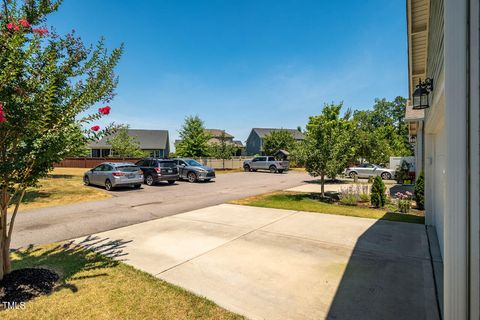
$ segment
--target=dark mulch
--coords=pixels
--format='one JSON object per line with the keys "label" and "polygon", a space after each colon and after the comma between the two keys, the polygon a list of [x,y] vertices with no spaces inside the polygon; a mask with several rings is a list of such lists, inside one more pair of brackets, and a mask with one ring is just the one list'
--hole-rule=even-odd
{"label": "dark mulch", "polygon": [[59,277],[56,273],[50,270],[42,268],[26,268],[24,269],[14,270],[0,281],[0,301],[3,302],[17,302],[15,303],[25,302],[39,296],[50,293],[53,289]]}

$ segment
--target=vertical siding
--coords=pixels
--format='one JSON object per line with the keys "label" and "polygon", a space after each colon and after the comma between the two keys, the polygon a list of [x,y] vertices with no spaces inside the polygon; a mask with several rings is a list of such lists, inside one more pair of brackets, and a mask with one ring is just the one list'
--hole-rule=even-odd
{"label": "vertical siding", "polygon": [[429,25],[428,48],[427,71],[427,76],[434,79],[434,85],[435,87],[436,80],[440,78],[440,74],[444,63],[444,7],[443,0],[430,0],[430,16]]}

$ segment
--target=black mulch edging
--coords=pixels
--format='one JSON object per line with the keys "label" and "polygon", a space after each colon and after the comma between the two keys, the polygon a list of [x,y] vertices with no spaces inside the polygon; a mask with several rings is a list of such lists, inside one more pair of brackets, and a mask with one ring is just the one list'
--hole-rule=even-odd
{"label": "black mulch edging", "polygon": [[25,302],[34,298],[51,292],[59,278],[58,274],[50,270],[43,268],[26,268],[24,269],[15,270],[5,276],[0,282],[0,301],[3,302],[17,302],[15,303]]}

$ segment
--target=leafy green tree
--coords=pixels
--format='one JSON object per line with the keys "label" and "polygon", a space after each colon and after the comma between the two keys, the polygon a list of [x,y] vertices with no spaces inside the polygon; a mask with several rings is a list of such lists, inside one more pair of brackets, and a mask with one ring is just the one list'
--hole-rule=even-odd
{"label": "leafy green tree", "polygon": [[58,9],[60,1],[48,0],[30,0],[28,1],[4,1],[0,6],[0,280],[11,271],[10,248],[15,219],[27,187],[35,186],[40,178],[46,176],[53,166],[74,150],[78,144],[85,142],[83,135],[78,133],[80,127],[92,127],[82,132],[90,139],[98,137],[110,132],[115,127],[111,124],[102,130],[95,122],[111,111],[109,106],[103,107],[92,113],[90,109],[94,104],[111,101],[117,81],[114,71],[122,52],[122,48],[114,49],[110,54],[106,49],[102,40],[93,48],[87,48],[75,34],[58,35],[41,26],[45,23],[47,15]]}
{"label": "leafy green tree", "polygon": [[209,141],[211,137],[205,130],[203,121],[197,116],[188,116],[185,121],[179,133],[181,139],[178,143],[176,147],[176,152],[177,156],[182,157],[205,157],[210,155],[210,148]]}
{"label": "leafy green tree", "polygon": [[113,155],[121,157],[144,157],[148,156],[148,153],[140,149],[140,144],[137,138],[130,136],[128,130],[128,126],[123,126],[117,130],[116,134],[106,141],[112,147]]}
{"label": "leafy green tree", "polygon": [[267,155],[274,155],[277,151],[282,150],[291,151],[295,145],[295,141],[294,137],[290,131],[284,130],[275,130],[266,135],[263,139],[263,152]]}
{"label": "leafy green tree", "polygon": [[422,171],[417,178],[415,185],[414,192],[414,196],[416,203],[418,209],[423,210],[424,208],[425,199],[424,195],[425,183],[424,172]]}
{"label": "leafy green tree", "polygon": [[228,140],[226,136],[225,131],[222,131],[221,135],[218,137],[220,141],[216,142],[215,142],[210,145],[211,151],[210,155],[215,158],[222,160],[222,164],[224,170],[225,168],[225,160],[231,159],[235,154],[238,150],[238,147],[229,141]]}
{"label": "leafy green tree", "polygon": [[325,104],[321,114],[310,118],[306,128],[306,137],[304,142],[300,144],[296,152],[296,156],[301,162],[305,164],[306,170],[309,174],[315,177],[320,176],[322,198],[324,195],[324,191],[325,177],[335,177],[343,171],[355,152],[352,140],[353,124],[351,120],[347,117],[341,117],[340,112],[342,107],[342,103],[337,105],[333,104]]}
{"label": "leafy green tree", "polygon": [[355,111],[353,115],[355,130],[356,153],[354,158],[365,160],[371,163],[382,164],[388,163],[390,156],[407,156],[411,155],[413,151],[408,139],[408,129],[405,123],[404,118],[406,99],[402,97],[398,97],[392,102],[385,99],[376,99],[372,110],[360,111]]}
{"label": "leafy green tree", "polygon": [[383,181],[380,176],[376,176],[372,185],[371,193],[370,197],[371,203],[374,206],[378,208],[380,207],[384,207],[386,202],[386,198],[385,191],[386,189],[384,184]]}

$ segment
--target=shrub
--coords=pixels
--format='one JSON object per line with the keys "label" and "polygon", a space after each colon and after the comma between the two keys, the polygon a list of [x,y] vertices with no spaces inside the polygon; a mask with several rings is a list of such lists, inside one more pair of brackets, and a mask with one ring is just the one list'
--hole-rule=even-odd
{"label": "shrub", "polygon": [[358,199],[356,195],[352,194],[345,194],[347,195],[342,195],[339,202],[343,205],[356,206],[358,201]]}
{"label": "shrub", "polygon": [[408,191],[406,193],[398,192],[396,194],[397,201],[397,205],[399,212],[403,213],[407,213],[409,212],[411,208],[411,203],[412,195],[413,194]]}
{"label": "shrub", "polygon": [[386,200],[385,189],[386,189],[384,184],[380,176],[376,176],[372,185],[371,192],[370,200],[372,205],[377,208],[386,206],[385,205]]}
{"label": "shrub", "polygon": [[358,202],[368,202],[369,200],[368,187],[367,185],[357,185],[355,186],[350,186],[347,188],[342,188],[339,197],[339,202],[344,205],[357,205]]}
{"label": "shrub", "polygon": [[414,198],[416,202],[416,205],[418,209],[423,210],[424,208],[424,191],[425,185],[424,176],[424,172],[422,171],[418,177],[415,183],[414,194]]}

